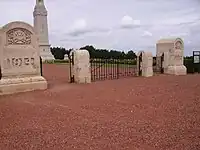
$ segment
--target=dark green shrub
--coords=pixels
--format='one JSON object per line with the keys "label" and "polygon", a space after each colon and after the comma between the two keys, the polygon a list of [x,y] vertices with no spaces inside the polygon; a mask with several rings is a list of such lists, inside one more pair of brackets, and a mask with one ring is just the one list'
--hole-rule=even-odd
{"label": "dark green shrub", "polygon": [[61,60],[58,59],[54,60],[54,63],[69,63],[69,60]]}
{"label": "dark green shrub", "polygon": [[187,69],[187,73],[194,73],[194,68],[193,59],[191,58],[184,58],[184,64]]}

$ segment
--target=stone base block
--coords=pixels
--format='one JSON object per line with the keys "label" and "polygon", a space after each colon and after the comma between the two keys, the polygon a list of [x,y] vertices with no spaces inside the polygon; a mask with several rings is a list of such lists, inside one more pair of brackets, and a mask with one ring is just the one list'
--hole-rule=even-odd
{"label": "stone base block", "polygon": [[186,75],[187,73],[187,68],[183,65],[179,66],[169,66],[167,70],[167,74],[178,75]]}
{"label": "stone base block", "polygon": [[78,77],[76,81],[74,82],[81,84],[86,84],[91,83],[91,77],[87,76],[88,77]]}
{"label": "stone base block", "polygon": [[164,74],[168,74],[168,68],[164,68]]}
{"label": "stone base block", "polygon": [[47,89],[47,81],[41,76],[35,76],[33,77],[17,78],[1,79],[0,82],[0,95],[12,94],[15,93],[31,91],[38,90],[43,90]]}
{"label": "stone base block", "polygon": [[153,68],[151,67],[146,67],[148,68],[144,68],[142,71],[142,76],[146,77],[150,77],[153,76]]}

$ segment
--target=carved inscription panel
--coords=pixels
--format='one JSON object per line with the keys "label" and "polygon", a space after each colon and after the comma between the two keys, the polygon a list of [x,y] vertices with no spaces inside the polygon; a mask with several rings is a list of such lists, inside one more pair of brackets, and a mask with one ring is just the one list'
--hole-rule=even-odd
{"label": "carved inscription panel", "polygon": [[21,28],[15,28],[10,30],[9,30],[6,35],[7,37],[7,44],[10,45],[27,45],[31,44],[31,34],[33,34],[29,31],[25,29]]}
{"label": "carved inscription panel", "polygon": [[183,57],[181,51],[182,50],[176,50],[175,53],[174,57],[175,65],[182,65],[183,63]]}
{"label": "carved inscription panel", "polygon": [[21,68],[27,66],[33,66],[31,67],[36,68],[35,62],[35,58],[31,57],[23,57],[25,58],[17,57],[19,58],[15,57],[11,57],[13,58],[8,58],[4,59],[4,65],[5,69]]}

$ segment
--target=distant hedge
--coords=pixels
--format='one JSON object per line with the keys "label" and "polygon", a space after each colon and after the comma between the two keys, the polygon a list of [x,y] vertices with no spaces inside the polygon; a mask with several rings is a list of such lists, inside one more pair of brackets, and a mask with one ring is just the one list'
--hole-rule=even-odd
{"label": "distant hedge", "polygon": [[191,58],[184,58],[184,65],[185,65],[187,69],[187,73],[193,73],[197,72],[200,73],[200,64],[195,64],[193,63],[193,59]]}
{"label": "distant hedge", "polygon": [[53,64],[58,64],[65,63],[69,63],[69,60],[64,60],[57,59],[53,60],[47,60],[42,63]]}

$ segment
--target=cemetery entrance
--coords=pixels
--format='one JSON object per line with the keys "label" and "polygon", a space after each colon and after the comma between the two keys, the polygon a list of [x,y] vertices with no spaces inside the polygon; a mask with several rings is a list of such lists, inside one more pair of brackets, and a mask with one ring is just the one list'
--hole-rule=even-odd
{"label": "cemetery entrance", "polygon": [[133,77],[138,75],[138,72],[136,62],[137,64],[137,59],[122,59],[118,58],[112,59],[113,58],[108,59],[96,58],[92,58],[94,59],[90,59],[91,71],[91,79],[94,83],[94,81],[103,80],[109,80],[122,78],[127,77]]}
{"label": "cemetery entrance", "polygon": [[164,73],[164,69],[163,65],[164,61],[164,52],[161,56],[153,57],[153,72],[157,74],[163,74]]}

